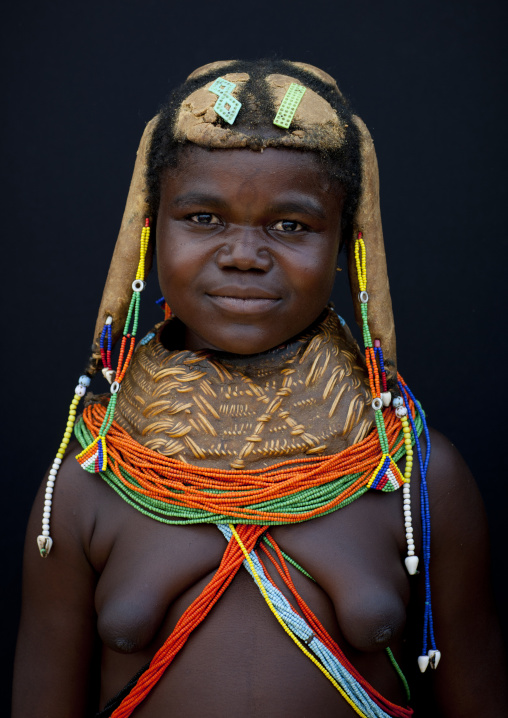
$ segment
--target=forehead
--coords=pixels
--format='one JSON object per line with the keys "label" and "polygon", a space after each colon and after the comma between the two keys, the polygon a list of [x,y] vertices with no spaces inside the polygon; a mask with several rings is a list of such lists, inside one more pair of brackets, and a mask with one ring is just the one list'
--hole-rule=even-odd
{"label": "forehead", "polygon": [[195,189],[220,191],[229,194],[233,194],[241,189],[269,194],[296,191],[323,197],[330,195],[335,203],[342,203],[342,187],[330,174],[318,155],[312,152],[298,150],[267,148],[263,152],[246,149],[231,149],[209,150],[194,146],[187,146],[179,152],[176,168],[166,168],[161,179],[161,202],[167,201],[170,196]]}

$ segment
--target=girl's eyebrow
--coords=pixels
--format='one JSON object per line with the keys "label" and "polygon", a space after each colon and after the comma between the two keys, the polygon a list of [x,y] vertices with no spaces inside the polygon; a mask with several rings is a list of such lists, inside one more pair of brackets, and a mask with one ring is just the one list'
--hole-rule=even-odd
{"label": "girl's eyebrow", "polygon": [[216,208],[224,208],[226,205],[225,201],[221,198],[217,196],[203,193],[189,193],[176,196],[172,199],[171,204],[177,207],[182,207],[195,205],[212,206]]}
{"label": "girl's eyebrow", "polygon": [[296,200],[280,201],[269,206],[268,211],[270,214],[301,213],[312,215],[322,219],[326,219],[326,215],[323,207],[320,202],[310,197],[305,196]]}

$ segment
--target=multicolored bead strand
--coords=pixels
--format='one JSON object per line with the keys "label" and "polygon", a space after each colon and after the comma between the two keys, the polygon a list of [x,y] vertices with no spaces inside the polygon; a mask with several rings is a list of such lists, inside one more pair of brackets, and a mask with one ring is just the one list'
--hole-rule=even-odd
{"label": "multicolored bead strand", "polygon": [[[425,601],[422,654],[418,657],[418,664],[422,673],[429,667],[436,669],[442,654],[437,648],[434,633],[431,597],[430,572],[430,548],[431,532],[429,499],[426,479],[430,457],[431,445],[430,436],[424,413],[420,405],[407,385],[400,376],[398,383],[406,409],[412,404],[416,407],[418,416],[421,420],[425,436],[426,446],[426,454],[424,460],[419,441],[415,442],[421,474],[420,487],[420,495],[422,530],[422,547],[425,583]],[[408,417],[414,432],[416,424],[410,411]]]}
{"label": "multicolored bead strand", "polygon": [[384,406],[386,407],[390,405],[392,397],[391,393],[388,389],[387,384],[387,377],[386,370],[384,364],[384,357],[382,349],[380,340],[375,338],[374,343],[374,347],[375,355],[379,364],[381,376],[382,387],[381,398]]}
{"label": "multicolored bead strand", "polygon": [[43,515],[42,524],[42,533],[37,538],[37,543],[41,557],[46,558],[49,554],[53,545],[53,541],[50,535],[50,523],[53,493],[57,474],[71,438],[76,418],[76,409],[80,400],[86,393],[87,388],[90,384],[90,377],[82,374],[79,378],[72,401],[70,405],[66,427],[63,437],[49,472],[45,490]]}
{"label": "multicolored bead strand", "polygon": [[[124,500],[142,513],[158,521],[171,524],[208,523],[279,524],[296,523],[332,512],[355,501],[368,490],[382,457],[377,432],[371,432],[361,441],[336,454],[297,459],[288,459],[264,469],[238,470],[213,468],[184,463],[139,444],[114,421],[108,436],[110,461],[101,476]],[[81,445],[86,447],[98,436],[107,410],[101,403],[88,405],[76,424],[75,435]],[[396,462],[405,455],[404,437],[399,420],[391,411],[387,418],[387,436],[389,453]],[[382,491],[392,491],[399,488],[399,484],[387,479],[370,486]],[[419,417],[414,423],[418,431]]]}
{"label": "multicolored bead strand", "polygon": [[[100,349],[103,366],[102,372],[103,376],[107,379],[110,384],[114,381],[115,375],[111,362],[112,340],[112,316],[108,316],[103,328],[100,339]],[[107,338],[107,350],[104,345]]]}
{"label": "multicolored bead strand", "polygon": [[172,312],[164,297],[159,298],[161,299],[156,300],[156,304],[160,306],[164,312],[164,317],[165,321],[173,317]]}
{"label": "multicolored bead strand", "polygon": [[[381,449],[377,432],[370,432],[366,438],[335,455],[284,461],[264,469],[240,471],[220,469],[187,464],[144,447],[133,439],[115,421],[108,436],[110,461],[101,476],[128,503],[141,512],[158,521],[174,525],[192,523],[234,524],[243,544],[250,554],[269,525],[299,522],[334,511],[360,497],[367,489],[367,484],[381,457]],[[204,618],[224,587],[228,585],[238,564],[230,562],[232,545],[230,541],[218,573],[186,612],[170,637],[152,660],[149,667],[122,698],[122,703],[113,714],[114,718],[126,718],[149,692],[183,646],[188,635]],[[103,422],[106,408],[98,402],[88,406],[76,426],[76,436],[84,447],[96,436]],[[405,443],[401,425],[394,412],[389,412],[386,421],[386,432],[389,450],[396,462],[405,455]],[[389,716],[410,718],[411,711],[400,706],[388,705],[351,665],[348,670]],[[330,639],[317,620],[314,624],[301,603],[300,607],[307,622],[321,642],[330,649]],[[326,657],[325,667],[332,676],[331,665]],[[276,543],[269,537],[272,546],[277,551]],[[416,414],[415,427],[421,421]],[[394,490],[387,485],[380,490]],[[246,537],[253,541],[248,548]]]}
{"label": "multicolored bead strand", "polygon": [[[263,537],[263,544],[262,549],[274,564],[275,562],[271,554],[267,551],[266,546],[268,546],[287,563],[289,563],[310,580],[316,584],[316,581],[301,565],[285,552],[274,544],[266,534]],[[400,679],[405,691],[408,703],[410,702],[411,696],[410,690],[408,682],[397,661],[392,651],[388,646],[385,650],[390,661]]]}
{"label": "multicolored bead strand", "polygon": [[[117,368],[110,389],[111,396],[108,405],[98,436],[77,455],[76,459],[84,469],[91,473],[105,471],[107,464],[107,453],[106,436],[112,424],[117,400],[117,395],[133,354],[139,319],[140,295],[146,285],[144,280],[145,272],[145,258],[150,236],[149,219],[146,220],[141,232],[140,243],[140,257],[135,278],[132,284],[132,295],[124,327]],[[111,354],[111,317],[108,317],[101,335],[101,354],[103,361],[106,360],[106,378],[113,378],[110,360]],[[106,334],[108,338],[108,351],[104,351],[103,345]]]}
{"label": "multicolored bead strand", "polygon": [[[286,632],[305,655],[315,664],[334,686],[354,711],[364,718],[387,718],[394,715],[393,704],[391,713],[386,712],[376,699],[380,696],[371,689],[370,693],[364,680],[360,681],[358,673],[340,650],[334,652],[323,642],[309,623],[296,612],[280,590],[268,576],[255,550],[247,551],[234,525],[217,525],[228,541],[234,536],[245,557],[244,566],[253,578],[267,604],[277,620]],[[396,707],[398,716],[407,716],[410,712],[406,709]],[[301,608],[302,599],[295,595]],[[289,589],[294,589],[294,585],[289,585]]]}
{"label": "multicolored bead strand", "polygon": [[[368,323],[368,304],[369,298],[367,289],[366,250],[362,232],[358,232],[354,248],[357,273],[360,292],[358,296],[362,317],[362,326],[365,349],[365,355],[370,387],[373,397],[372,404],[379,441],[382,451],[382,457],[368,485],[369,488],[379,488],[388,482],[399,486],[403,484],[405,480],[391,455],[387,438],[385,421],[383,411],[387,392],[381,392],[380,373]],[[380,342],[376,339],[376,345],[380,347]],[[384,363],[382,368],[384,372]]]}
{"label": "multicolored bead strand", "polygon": [[406,482],[403,487],[403,506],[404,520],[407,548],[407,555],[405,559],[405,565],[409,574],[414,575],[417,571],[419,560],[415,553],[415,547],[413,534],[411,504],[410,493],[410,483],[413,461],[413,454],[412,431],[407,416],[407,410],[401,397],[395,397],[393,401],[396,414],[400,419],[402,424],[406,451],[404,475]]}
{"label": "multicolored bead strand", "polygon": [[[405,383],[399,378],[398,385],[401,391],[401,396],[392,398],[387,389],[383,355],[380,340],[375,340],[374,350],[368,324],[368,303],[366,261],[366,252],[362,234],[359,231],[355,245],[355,258],[360,291],[359,298],[363,322],[363,333],[367,368],[372,392],[374,397],[372,406],[375,411],[376,425],[383,454],[383,459],[368,486],[376,488],[377,476],[387,474],[391,468],[389,454],[386,450],[386,431],[381,405],[392,405],[397,416],[401,421],[406,453],[406,464],[404,473],[403,498],[404,519],[407,547],[405,565],[410,575],[416,574],[419,561],[415,551],[412,522],[410,492],[410,482],[413,459],[413,441],[416,447],[421,473],[420,495],[422,526],[422,546],[425,580],[425,600],[422,654],[417,658],[420,669],[423,673],[429,665],[433,668],[437,667],[442,653],[436,648],[433,626],[429,565],[430,561],[430,513],[426,477],[430,453],[430,438],[423,411]],[[423,424],[427,445],[425,462],[422,457],[415,420],[410,409],[411,404],[417,407],[417,413]],[[379,371],[381,373],[382,395],[380,391]],[[427,649],[430,641],[431,648]]]}

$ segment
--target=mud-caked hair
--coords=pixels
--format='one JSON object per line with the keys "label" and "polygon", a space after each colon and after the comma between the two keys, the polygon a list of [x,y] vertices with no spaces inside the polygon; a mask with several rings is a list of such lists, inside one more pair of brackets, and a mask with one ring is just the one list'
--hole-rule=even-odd
{"label": "mud-caked hair", "polygon": [[[257,61],[237,61],[213,63],[196,71],[180,86],[174,90],[159,113],[148,156],[146,177],[149,207],[153,218],[157,215],[160,199],[160,187],[164,170],[177,167],[180,152],[184,147],[197,145],[212,151],[235,148],[244,148],[257,152],[267,147],[299,149],[317,157],[330,177],[341,185],[345,193],[342,220],[342,237],[351,237],[351,226],[358,202],[361,184],[360,138],[349,104],[342,95],[331,77],[316,68],[282,60],[262,60]],[[297,113],[287,130],[273,124],[280,102],[275,101],[273,89],[278,77],[303,85],[308,93],[307,116]],[[210,91],[209,108],[204,108],[191,100],[195,97],[207,97],[204,92],[220,76],[240,78],[234,95],[241,104],[241,111],[232,126],[211,109],[218,98]]]}

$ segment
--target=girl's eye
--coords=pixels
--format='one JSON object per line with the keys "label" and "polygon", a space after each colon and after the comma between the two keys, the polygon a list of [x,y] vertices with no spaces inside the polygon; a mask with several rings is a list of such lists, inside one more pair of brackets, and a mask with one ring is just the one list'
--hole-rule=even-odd
{"label": "girl's eye", "polygon": [[188,219],[193,222],[199,224],[208,225],[212,225],[219,224],[220,222],[219,218],[215,215],[211,213],[195,213],[197,214],[189,215]]}
{"label": "girl's eye", "polygon": [[282,220],[277,222],[273,225],[273,229],[277,231],[286,232],[284,233],[303,231],[304,227],[301,223],[291,220]]}

